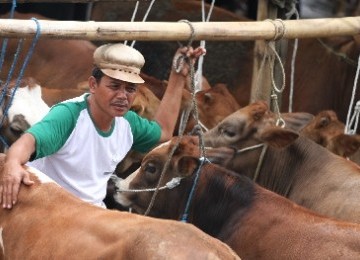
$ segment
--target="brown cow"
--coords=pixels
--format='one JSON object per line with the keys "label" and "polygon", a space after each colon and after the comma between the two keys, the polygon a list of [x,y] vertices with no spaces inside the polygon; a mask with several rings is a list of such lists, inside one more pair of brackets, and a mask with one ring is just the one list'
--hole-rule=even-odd
{"label": "brown cow", "polygon": [[[142,216],[137,216],[124,212],[107,210],[84,202],[67,192],[51,180],[44,174],[32,168],[26,168],[31,174],[31,178],[35,183],[31,186],[22,186],[20,190],[18,204],[11,210],[0,208],[0,259],[7,259],[188,259],[192,258],[199,259],[239,259],[228,246],[202,232],[191,225],[179,222],[156,219]],[[0,173],[5,159],[5,154],[0,154]]]}
{"label": "brown cow", "polygon": [[[218,84],[213,87],[206,87],[195,94],[199,116],[199,123],[205,130],[212,128],[224,118],[233,112],[240,108],[234,98],[224,84]],[[131,109],[148,119],[153,119],[160,101],[149,89],[153,89],[155,79],[151,78],[150,84],[146,83],[139,85],[137,96],[133,104]],[[144,155],[134,151],[131,151],[121,163],[117,166],[116,171],[117,176],[124,178],[139,166]],[[183,92],[181,109],[184,113],[188,109],[193,111],[192,94],[185,90]],[[185,133],[189,133],[194,127],[196,123],[191,114],[185,128]],[[174,134],[178,134],[180,124],[185,122],[178,122],[177,130]]]}
{"label": "brown cow", "polygon": [[338,118],[335,111],[330,110],[326,110],[321,112],[315,116],[313,120],[301,130],[302,135],[307,137],[319,144],[323,146],[332,152],[343,157],[350,157],[358,151],[360,147],[360,135],[355,134],[353,135],[345,134],[345,125]]}
{"label": "brown cow", "polygon": [[[284,198],[257,185],[241,173],[235,173],[213,164],[199,161],[199,144],[191,137],[184,137],[177,147],[166,171],[162,173],[170,155],[178,141],[175,137],[171,142],[159,146],[147,154],[142,163],[141,169],[125,180],[115,182],[119,190],[115,196],[116,200],[125,206],[129,206],[139,214],[143,214],[149,206],[154,192],[144,191],[161,185],[150,211],[151,216],[174,219],[183,219],[187,220],[207,233],[218,238],[227,244],[244,259],[358,259],[360,255],[360,224],[342,222],[321,216],[295,204]],[[133,189],[138,192],[127,192]],[[186,211],[188,202],[190,206]],[[158,183],[162,175],[162,181]],[[174,183],[179,185],[170,185]]]}
{"label": "brown cow", "polygon": [[[34,51],[24,72],[23,77],[32,77],[39,81],[43,87],[60,89],[67,88],[77,88],[79,84],[87,80],[93,68],[93,53],[97,46],[89,41],[81,40],[49,39],[40,37],[35,47]],[[6,57],[0,74],[0,78],[6,79],[11,67],[13,59],[18,46],[19,39],[9,39],[6,50]],[[18,77],[20,69],[29,50],[32,40],[26,40],[19,56],[19,60],[13,77]],[[33,18],[49,20],[49,18],[33,13],[15,13],[14,19],[22,19],[29,20],[29,23],[35,23],[29,19]],[[9,18],[9,14],[5,14],[0,17],[4,19]]]}
{"label": "brown cow", "polygon": [[214,127],[222,120],[227,116],[239,109],[240,109],[240,105],[237,102],[232,94],[230,93],[225,84],[217,84],[210,89],[202,90],[196,93],[196,100],[198,105],[199,119],[202,125],[206,130],[210,129]]}
{"label": "brown cow", "polygon": [[[315,39],[299,39],[295,65],[293,112],[307,112],[313,114],[330,109],[336,111],[341,121],[345,122],[355,77],[357,60],[360,51],[358,36],[352,37],[333,37],[319,40]],[[203,74],[212,86],[218,83],[225,83],[230,91],[235,97],[240,106],[247,106],[250,101],[250,95],[253,78],[253,65],[254,57],[262,56],[262,52],[254,54],[254,41],[225,42],[217,41],[206,41],[207,54],[204,59]],[[202,18],[202,10],[201,1],[159,0],[151,9],[146,21],[178,21],[182,19],[199,22]],[[175,42],[136,42],[135,46],[147,57],[143,71],[160,79],[164,79],[168,77],[171,56],[178,46]],[[111,3],[102,3],[94,3],[92,18],[98,21],[130,21],[134,6],[131,2],[118,4],[113,7]],[[282,96],[281,111],[288,112],[292,58],[294,41],[290,40],[288,44],[285,66],[286,86]],[[252,21],[248,19],[215,7],[210,17],[210,21]],[[149,7],[149,3],[142,3],[139,7],[136,17],[136,21],[141,20]],[[161,50],[161,55],[154,55],[154,49]],[[207,15],[209,12],[209,3],[204,7]],[[358,90],[355,101],[360,99],[360,94]]]}
{"label": "brown cow", "polygon": [[319,213],[341,219],[360,223],[360,203],[358,199],[360,195],[360,169],[358,165],[334,154],[306,137],[298,136],[297,132],[274,125],[278,117],[269,110],[265,102],[259,101],[241,109],[226,118],[214,128],[204,134],[205,146],[218,147],[225,146],[234,151],[227,160],[221,160],[229,168],[236,171],[242,170],[247,176],[252,178],[262,186],[288,198],[299,204]]}

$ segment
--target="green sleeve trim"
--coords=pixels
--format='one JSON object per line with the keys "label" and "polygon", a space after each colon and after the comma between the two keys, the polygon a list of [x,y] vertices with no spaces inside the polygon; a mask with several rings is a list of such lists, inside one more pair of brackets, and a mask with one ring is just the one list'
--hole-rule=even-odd
{"label": "green sleeve trim", "polygon": [[161,135],[161,128],[159,124],[155,121],[151,121],[147,119],[141,117],[132,111],[128,111],[123,117],[129,122],[133,136],[133,144],[132,149],[142,153],[148,152],[151,149],[159,142]]}
{"label": "green sleeve trim", "polygon": [[38,159],[52,154],[58,151],[65,143],[72,132],[76,124],[77,119],[81,110],[78,106],[82,103],[60,103],[60,104],[53,106],[49,112],[42,120],[31,127],[25,132],[32,134],[36,141],[36,149],[35,156],[30,159]]}

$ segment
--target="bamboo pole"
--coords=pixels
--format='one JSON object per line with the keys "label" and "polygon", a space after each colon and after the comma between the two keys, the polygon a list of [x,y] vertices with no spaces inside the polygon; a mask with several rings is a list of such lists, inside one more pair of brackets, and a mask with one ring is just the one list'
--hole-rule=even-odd
{"label": "bamboo pole", "polygon": [[[17,0],[17,3],[84,3],[101,2],[127,2],[130,0]],[[12,3],[13,0],[0,0],[0,3]],[[143,0],[141,1],[145,1],[147,0]]]}
{"label": "bamboo pole", "polygon": [[[190,22],[195,31],[194,40],[223,41],[269,40],[273,39],[278,34],[276,33],[281,26],[285,31],[283,37],[287,39],[357,35],[360,31],[360,16],[355,17],[310,19],[281,21],[229,22]],[[46,38],[53,38],[74,39],[119,41],[124,40],[155,41],[175,41],[188,40],[191,35],[191,29],[189,24],[184,22],[98,22],[90,21],[86,22],[74,21],[37,20],[40,26],[41,37]],[[0,19],[0,37],[17,38],[32,38],[36,34],[37,28],[37,24],[32,20],[6,19]]]}

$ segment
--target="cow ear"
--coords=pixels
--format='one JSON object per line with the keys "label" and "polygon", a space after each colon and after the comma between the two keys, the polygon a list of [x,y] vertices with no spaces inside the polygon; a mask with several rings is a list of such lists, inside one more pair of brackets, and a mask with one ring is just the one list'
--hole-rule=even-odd
{"label": "cow ear", "polygon": [[274,147],[277,148],[282,148],[292,143],[299,137],[298,133],[292,130],[284,128],[278,127],[269,127],[261,133],[260,138],[263,141],[269,145]]}
{"label": "cow ear", "polygon": [[345,157],[348,157],[354,155],[360,147],[360,136],[358,135],[353,135],[341,134],[333,138],[332,142],[334,147],[336,147],[336,153]]}
{"label": "cow ear", "polygon": [[314,115],[304,112],[294,112],[292,113],[282,113],[281,115],[282,117],[285,121],[286,127],[298,132],[299,131],[300,131],[308,124],[314,119]]}
{"label": "cow ear", "polygon": [[199,159],[191,156],[184,156],[180,158],[177,165],[177,169],[179,176],[183,177],[187,177],[192,175],[195,171],[197,168],[199,164]]}

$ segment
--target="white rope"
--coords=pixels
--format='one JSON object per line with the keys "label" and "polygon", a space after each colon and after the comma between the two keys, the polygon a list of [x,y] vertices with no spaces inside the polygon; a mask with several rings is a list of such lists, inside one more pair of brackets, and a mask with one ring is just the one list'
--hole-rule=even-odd
{"label": "white rope", "polygon": [[[132,15],[131,21],[132,23],[135,19],[136,14],[138,9],[139,3],[139,1],[137,1]],[[125,40],[124,43],[126,46],[128,41],[126,40]]]}
{"label": "white rope", "polygon": [[[358,80],[360,67],[360,53],[358,59],[357,69],[354,81],[353,90],[351,99],[348,111],[347,119],[345,127],[345,134],[352,134],[353,131],[357,132],[356,131],[356,129],[351,130],[350,128],[351,120],[350,121],[351,116],[351,112],[353,105],[356,92]],[[356,116],[356,110],[355,112],[353,117],[355,117]],[[357,120],[358,122],[358,119]]]}
{"label": "white rope", "polygon": [[[352,135],[356,134],[356,132],[358,127],[360,111],[360,101],[357,101],[357,102],[354,109],[354,113],[350,121],[347,132],[345,133],[348,134]],[[353,124],[353,129],[351,129],[351,127]]]}
{"label": "white rope", "polygon": [[[148,16],[153,5],[155,1],[156,0],[152,0],[143,18],[142,22],[145,22]],[[134,40],[133,42],[132,40],[131,47],[133,47],[136,41]]]}
{"label": "white rope", "polygon": [[[195,80],[195,93],[199,91],[201,91],[200,90],[202,86],[203,65],[204,56],[202,55],[201,55],[198,60],[197,73],[196,71]],[[204,0],[202,0],[202,22],[209,22],[210,18],[215,2],[215,0],[212,0],[211,6],[210,7],[209,12],[206,18],[205,17],[205,7]],[[204,48],[205,48],[206,43],[205,40],[201,40],[200,42],[200,46]]]}
{"label": "white rope", "polygon": [[[290,83],[289,98],[289,105],[288,112],[292,112],[293,104],[294,83],[295,67],[295,63],[298,46],[298,39],[297,37],[294,41],[294,45],[293,49],[291,65]],[[294,12],[296,16],[296,20],[299,20],[299,14],[296,8]]]}
{"label": "white rope", "polygon": [[171,189],[175,188],[176,187],[180,184],[182,177],[175,177],[173,178],[163,186],[158,188],[139,189],[129,189],[117,188],[116,193],[125,192],[132,192],[136,193],[141,192],[149,192],[158,190]]}

